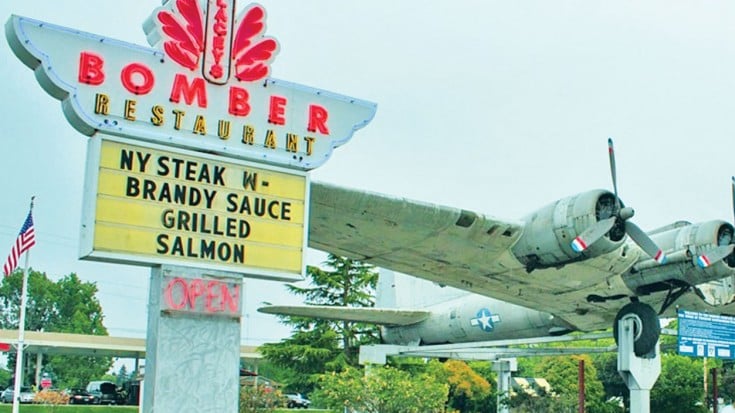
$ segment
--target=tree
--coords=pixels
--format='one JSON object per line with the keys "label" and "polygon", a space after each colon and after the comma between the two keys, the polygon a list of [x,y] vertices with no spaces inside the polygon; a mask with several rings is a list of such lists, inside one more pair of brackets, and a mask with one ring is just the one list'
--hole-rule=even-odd
{"label": "tree", "polygon": [[566,408],[577,406],[578,394],[578,385],[579,361],[584,360],[585,386],[585,404],[587,411],[591,413],[612,411],[613,406],[605,401],[605,395],[602,384],[597,377],[597,371],[589,355],[545,357],[536,365],[535,370],[536,376],[545,378],[551,386],[557,402]]}
{"label": "tree", "polygon": [[[25,327],[26,331],[48,331],[49,327],[58,319],[58,313],[54,302],[56,294],[56,289],[54,283],[48,279],[45,273],[36,272],[30,269],[28,280],[28,292],[26,310]],[[4,329],[17,329],[19,325],[20,307],[23,271],[17,270],[2,280],[0,287],[0,323]]]}
{"label": "tree", "polygon": [[720,389],[721,397],[723,397],[727,403],[732,403],[735,399],[735,369],[731,360],[728,360],[723,366],[718,376],[720,385]]}
{"label": "tree", "polygon": [[130,375],[128,374],[127,369],[125,365],[122,365],[119,369],[116,375],[116,383],[118,387],[122,386],[124,383],[130,379]]}
{"label": "tree", "polygon": [[286,377],[285,385],[287,391],[308,394],[314,387],[312,376],[327,371],[337,371],[342,364],[334,360],[340,360],[341,350],[339,346],[339,339],[336,332],[322,327],[307,331],[297,331],[290,337],[276,344],[264,344],[260,349],[266,360],[281,368],[290,372]]}
{"label": "tree", "polygon": [[651,392],[651,411],[666,413],[672,413],[686,411],[692,412],[707,411],[704,406],[697,406],[697,402],[703,401],[703,366],[701,360],[672,354],[664,354],[661,356],[662,366],[661,373]]}
{"label": "tree", "polygon": [[[325,264],[331,271],[323,270],[317,267],[310,266],[307,271],[313,286],[303,288],[292,285],[288,286],[289,291],[305,298],[305,304],[353,307],[374,307],[374,292],[379,275],[373,266],[351,259],[330,254]],[[371,343],[376,341],[378,335],[376,327],[354,322],[306,319],[302,319],[294,321],[294,326],[307,330],[316,325],[326,325],[335,331],[341,338],[345,361],[351,365],[356,365],[359,345],[366,341]]]}
{"label": "tree", "polygon": [[465,413],[489,411],[487,403],[487,399],[492,398],[491,385],[486,379],[476,372],[466,363],[460,360],[449,360],[443,363],[433,359],[429,364],[427,371],[430,375],[436,378],[440,382],[449,385],[448,400],[448,406],[453,409]]}
{"label": "tree", "polygon": [[[314,388],[310,376],[328,371],[340,371],[348,366],[356,366],[359,346],[363,344],[375,343],[379,340],[378,327],[361,323],[342,321],[333,321],[300,317],[282,317],[282,322],[293,327],[293,334],[279,343],[265,345],[260,348],[265,358],[276,365],[292,372],[286,384],[288,390],[307,394]],[[362,307],[372,307],[374,303],[373,294],[377,281],[377,273],[372,266],[347,258],[330,255],[325,263],[327,270],[311,266],[306,269],[311,284],[306,287],[288,286],[289,291],[304,298],[306,304],[315,305]]]}
{"label": "tree", "polygon": [[[102,323],[103,315],[100,303],[96,297],[97,289],[95,284],[81,281],[77,275],[73,273],[63,277],[56,282],[51,281],[45,273],[29,270],[28,294],[25,329],[29,331],[37,331],[99,335],[108,335],[107,331]],[[46,357],[43,361],[43,370],[50,373],[56,373],[57,379],[55,387],[82,387],[89,381],[104,374],[111,365],[111,357],[70,356],[57,356]],[[3,279],[0,285],[0,327],[6,329],[17,329],[19,324],[20,300],[23,272],[18,270]],[[8,358],[8,367],[14,369],[16,356],[12,353]],[[29,373],[25,373],[23,378],[30,379]]]}
{"label": "tree", "polygon": [[319,388],[313,395],[315,400],[334,410],[367,413],[424,413],[443,412],[448,393],[448,385],[441,383],[429,374],[412,375],[406,372],[387,366],[372,366],[367,375],[358,369],[348,368],[340,373],[328,373],[319,376]]}
{"label": "tree", "polygon": [[629,391],[618,370],[617,365],[617,353],[615,352],[597,354],[592,357],[594,365],[597,371],[598,378],[603,385],[606,400],[614,397],[618,397],[625,401],[626,406],[629,404]]}

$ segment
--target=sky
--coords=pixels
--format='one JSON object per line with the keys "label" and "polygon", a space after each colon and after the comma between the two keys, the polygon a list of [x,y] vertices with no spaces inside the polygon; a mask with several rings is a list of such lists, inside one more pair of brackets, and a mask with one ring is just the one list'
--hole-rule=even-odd
{"label": "sky", "polygon": [[[735,3],[729,1],[551,1],[547,0],[493,1],[376,0],[359,2],[336,0],[262,0],[267,13],[267,35],[277,38],[281,49],[271,67],[272,77],[377,103],[375,119],[333,154],[329,162],[310,173],[313,180],[401,196],[515,220],[557,199],[596,188],[612,189],[606,146],[608,137],[615,140],[619,194],[626,204],[636,209],[635,223],[648,231],[675,221],[734,220],[729,180],[735,171],[732,161],[735,136]],[[38,244],[31,250],[31,266],[55,279],[75,271],[83,281],[96,282],[109,333],[114,336],[145,337],[149,269],[77,260],[87,137],[74,130],[64,117],[60,103],[41,89],[30,70],[15,57],[6,42],[0,42],[0,125],[0,189],[0,251],[11,246],[26,215],[30,197],[36,195],[34,217]],[[0,17],[16,14],[136,44],[148,46],[141,25],[160,1],[6,0],[0,3]],[[242,343],[256,345],[281,339],[290,332],[273,317],[255,312],[262,302],[299,304],[279,282],[245,280]],[[317,265],[325,259],[323,253],[308,251],[307,264]]]}

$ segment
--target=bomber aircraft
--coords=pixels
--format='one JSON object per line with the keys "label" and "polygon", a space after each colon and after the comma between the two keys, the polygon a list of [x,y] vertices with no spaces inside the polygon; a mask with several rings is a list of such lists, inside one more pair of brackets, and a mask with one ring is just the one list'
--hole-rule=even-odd
{"label": "bomber aircraft", "polygon": [[[634,352],[640,357],[652,352],[660,334],[659,316],[674,316],[677,306],[696,311],[735,314],[735,246],[733,225],[720,219],[694,224],[683,220],[646,233],[631,221],[635,212],[618,197],[613,140],[608,140],[613,192],[597,189],[564,198],[541,208],[518,221],[503,220],[475,212],[321,183],[311,183],[309,245],[313,248],[460,289],[474,294],[422,308],[345,308],[309,306],[271,306],[258,309],[266,313],[371,322],[383,325],[383,341],[398,344],[434,344],[530,337],[606,329],[612,324],[617,341],[617,321],[629,314],[636,320]],[[735,206],[735,176],[731,187]]]}

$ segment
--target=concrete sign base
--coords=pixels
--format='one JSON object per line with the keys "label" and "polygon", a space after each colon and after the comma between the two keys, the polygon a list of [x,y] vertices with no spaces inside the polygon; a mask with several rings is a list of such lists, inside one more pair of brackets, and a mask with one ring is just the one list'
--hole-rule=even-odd
{"label": "concrete sign base", "polygon": [[240,320],[242,280],[240,276],[219,274],[215,276],[205,275],[201,270],[172,266],[153,267],[151,274],[148,316],[148,333],[146,345],[146,360],[142,411],[146,413],[171,412],[190,413],[234,413],[238,412],[239,392],[239,364],[241,327]]}

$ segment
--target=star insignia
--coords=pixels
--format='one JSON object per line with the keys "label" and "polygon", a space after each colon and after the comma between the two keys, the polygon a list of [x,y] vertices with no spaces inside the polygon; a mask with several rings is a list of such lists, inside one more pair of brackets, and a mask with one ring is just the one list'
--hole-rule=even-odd
{"label": "star insignia", "polygon": [[492,332],[495,328],[495,324],[501,322],[500,316],[492,314],[490,310],[485,307],[477,312],[476,317],[470,320],[470,324],[473,326],[477,326],[486,332]]}

